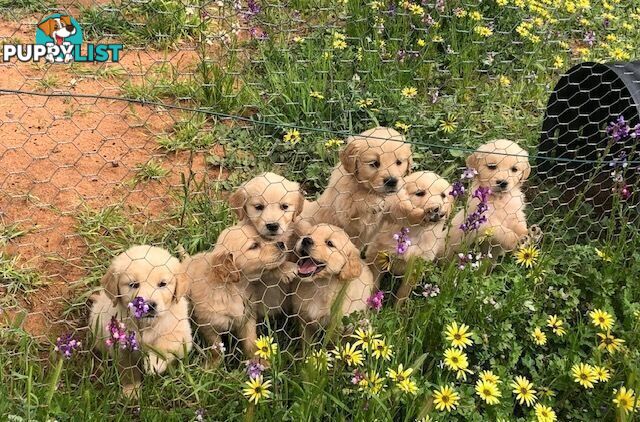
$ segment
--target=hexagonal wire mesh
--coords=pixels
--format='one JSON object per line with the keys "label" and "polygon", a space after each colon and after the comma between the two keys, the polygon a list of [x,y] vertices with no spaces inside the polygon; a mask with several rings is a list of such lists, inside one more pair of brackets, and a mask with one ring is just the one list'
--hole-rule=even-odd
{"label": "hexagonal wire mesh", "polygon": [[[203,369],[217,371],[212,378],[197,378],[200,391],[233,398],[233,384],[211,382],[221,376],[237,380],[241,361],[258,356],[248,368],[252,380],[260,373],[278,383],[272,369],[296,373],[305,362],[323,360],[319,350],[337,344],[336,360],[348,362],[349,348],[370,324],[406,339],[394,351],[411,359],[438,349],[431,333],[402,319],[430,315],[430,298],[447,296],[448,317],[462,316],[455,308],[458,282],[510,275],[519,262],[530,268],[522,278],[549,288],[549,298],[573,303],[569,287],[546,282],[550,272],[575,277],[577,260],[563,266],[558,250],[597,259],[584,248],[595,245],[601,259],[633,272],[626,256],[637,240],[637,181],[638,64],[599,64],[604,60],[629,60],[628,45],[638,38],[610,9],[625,10],[619,1],[589,7],[571,2],[521,1],[351,2],[345,1],[239,2],[194,0],[71,1],[27,0],[1,3],[3,44],[32,44],[36,26],[53,13],[74,16],[89,44],[124,43],[119,62],[93,63],[2,63],[0,173],[2,330],[0,360],[14,372],[1,372],[12,404],[0,408],[9,415],[78,415],[56,391],[102,391],[115,381],[130,389],[146,373],[161,372],[175,384],[147,403],[150,409],[217,407],[214,418],[233,418],[245,405],[179,394],[180,389],[196,390],[192,377]],[[385,358],[393,353],[383,339],[358,339],[362,353]],[[516,286],[505,283],[502,292],[485,286],[465,293],[484,299],[467,316]],[[25,398],[19,373],[49,394]],[[423,408],[409,408],[389,418],[427,416]],[[58,336],[56,350],[75,358],[65,366],[50,352]],[[145,377],[143,391],[161,387],[163,378]],[[434,357],[414,366],[432,375]],[[119,392],[108,391],[104,403],[118,403]],[[415,350],[404,343],[410,334],[419,345]],[[639,300],[637,291],[628,291],[627,303]],[[82,399],[86,409],[98,409],[92,399]],[[324,409],[326,419],[340,414]],[[366,390],[358,380],[354,391]]]}

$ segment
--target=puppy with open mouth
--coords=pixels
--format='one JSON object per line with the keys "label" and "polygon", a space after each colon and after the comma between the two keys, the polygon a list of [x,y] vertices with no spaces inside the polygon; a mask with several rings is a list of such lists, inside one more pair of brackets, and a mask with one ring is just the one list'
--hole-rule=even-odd
{"label": "puppy with open mouth", "polygon": [[[188,281],[180,270],[180,261],[164,249],[147,245],[133,246],[115,258],[102,279],[102,290],[91,298],[93,302],[89,318],[89,324],[96,340],[95,348],[104,353],[115,356],[114,348],[119,348],[118,344],[109,347],[109,342],[113,342],[113,334],[110,330],[113,318],[118,324],[122,323],[127,331],[135,334],[137,346],[145,353],[143,367],[145,373],[163,373],[171,362],[184,356],[192,348],[192,339],[187,300],[184,296],[188,289]],[[119,350],[120,367],[125,369],[125,393],[136,393],[142,374],[138,372],[138,352],[131,350]]]}
{"label": "puppy with open mouth", "polygon": [[411,172],[412,162],[412,153],[410,145],[400,133],[393,129],[384,127],[377,127],[347,139],[345,148],[340,152],[340,164],[333,170],[327,187],[317,201],[306,203],[301,217],[312,224],[326,223],[334,224],[344,229],[358,248],[363,249],[375,235],[383,215],[387,210],[386,197],[395,194],[402,188],[404,177]]}
{"label": "puppy with open mouth", "polygon": [[[447,233],[447,221],[453,208],[453,198],[450,194],[451,186],[447,180],[432,172],[422,171],[405,176],[405,185],[401,192],[391,199],[390,213],[385,217],[376,237],[367,250],[366,257],[378,284],[383,273],[389,272],[398,277],[404,276],[407,260],[412,257],[420,257],[428,261],[434,261],[444,256]],[[398,302],[406,299],[411,289],[404,278],[396,295]]]}
{"label": "puppy with open mouth", "polygon": [[315,334],[328,325],[332,317],[331,310],[337,300],[342,300],[334,317],[339,318],[367,308],[367,300],[372,294],[374,286],[373,274],[361,259],[359,252],[345,231],[339,227],[327,224],[310,225],[301,221],[297,226],[298,239],[294,250],[297,257],[297,277],[291,284],[292,314],[297,316],[302,328],[303,338],[309,346]]}
{"label": "puppy with open mouth", "polygon": [[[497,256],[516,249],[519,243],[528,233],[525,211],[526,202],[521,187],[530,175],[531,169],[526,151],[514,142],[504,139],[499,139],[480,146],[466,161],[467,167],[475,169],[477,173],[473,179],[470,194],[480,188],[488,192],[485,202],[477,197],[469,197],[466,208],[457,213],[452,222],[448,249],[450,254],[458,252],[474,243],[479,239],[483,239],[483,250]],[[481,202],[486,210],[474,221],[468,221],[471,216],[476,216]]]}

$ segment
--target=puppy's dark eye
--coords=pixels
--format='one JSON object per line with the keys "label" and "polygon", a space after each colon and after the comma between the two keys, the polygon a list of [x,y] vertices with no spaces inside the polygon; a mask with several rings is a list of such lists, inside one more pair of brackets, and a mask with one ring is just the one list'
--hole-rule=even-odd
{"label": "puppy's dark eye", "polygon": [[281,204],[281,209],[283,210],[287,210],[289,209],[289,205],[287,204]]}
{"label": "puppy's dark eye", "polygon": [[441,193],[440,195],[442,199],[445,199],[446,198],[446,194],[445,193]]}
{"label": "puppy's dark eye", "polygon": [[497,165],[495,164],[487,164],[487,168],[491,170],[495,170],[497,169]]}
{"label": "puppy's dark eye", "polygon": [[372,167],[375,168],[379,168],[380,164],[380,162],[376,160],[374,161],[372,161],[368,164]]}
{"label": "puppy's dark eye", "polygon": [[326,243],[327,246],[333,248],[335,247],[333,242],[331,240],[327,240]]}
{"label": "puppy's dark eye", "polygon": [[515,173],[518,171],[517,167],[512,167],[511,170],[514,174]]}
{"label": "puppy's dark eye", "polygon": [[416,190],[415,195],[419,197],[424,197],[426,195],[426,191],[420,190],[421,191],[417,191]]}
{"label": "puppy's dark eye", "polygon": [[259,248],[260,246],[260,244],[256,242],[254,243],[253,243],[249,249],[250,250],[254,250]]}
{"label": "puppy's dark eye", "polygon": [[163,282],[162,280],[159,284],[158,282],[158,287],[160,287],[161,288],[166,286],[167,284],[167,282],[163,280]]}
{"label": "puppy's dark eye", "polygon": [[255,204],[255,209],[259,211],[265,210],[263,209],[265,208],[264,205],[260,204],[256,205]]}
{"label": "puppy's dark eye", "polygon": [[396,165],[400,166],[401,164],[402,166],[403,161],[401,160],[396,160]]}
{"label": "puppy's dark eye", "polygon": [[134,281],[134,282],[129,283],[129,287],[132,289],[136,289],[139,288],[140,284],[140,283]]}

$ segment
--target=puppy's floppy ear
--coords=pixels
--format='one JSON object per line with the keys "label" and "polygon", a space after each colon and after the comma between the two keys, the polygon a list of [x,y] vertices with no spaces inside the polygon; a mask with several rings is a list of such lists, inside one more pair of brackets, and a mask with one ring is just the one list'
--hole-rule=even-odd
{"label": "puppy's floppy ear", "polygon": [[115,307],[118,303],[120,295],[118,279],[112,264],[102,278],[101,283],[107,295],[111,300]]}
{"label": "puppy's floppy ear", "polygon": [[71,18],[69,15],[63,15],[65,16],[60,16],[61,24],[62,22],[65,26],[69,26],[72,25]]}
{"label": "puppy's floppy ear", "polygon": [[174,303],[178,303],[181,299],[187,292],[189,289],[190,284],[190,280],[186,273],[182,272],[175,274],[175,280],[176,286],[173,295],[172,299]]}
{"label": "puppy's floppy ear", "polygon": [[343,267],[339,275],[340,280],[345,281],[349,281],[354,279],[360,276],[363,270],[363,265],[362,261],[360,257],[360,253],[356,247],[352,246],[348,253],[347,258],[347,262]]}
{"label": "puppy's floppy ear", "polygon": [[227,281],[232,282],[239,282],[240,280],[239,272],[235,265],[235,260],[232,252],[226,251],[214,253],[213,258],[210,264],[211,266],[211,272],[210,281],[215,282],[223,282]]}
{"label": "puppy's floppy ear", "polygon": [[230,196],[228,200],[230,207],[235,213],[240,221],[244,220],[246,216],[245,206],[247,199],[247,195],[246,191],[244,187],[240,187],[240,188]]}
{"label": "puppy's floppy ear", "polygon": [[302,212],[304,207],[305,202],[305,198],[303,194],[299,191],[298,192],[298,197],[296,200],[296,208],[294,214],[294,219],[299,216]]}
{"label": "puppy's floppy ear", "polygon": [[466,165],[468,168],[472,168],[478,170],[479,164],[479,153],[476,151],[467,157],[466,161]]}
{"label": "puppy's floppy ear", "polygon": [[529,178],[531,171],[531,166],[528,160],[528,154],[527,156],[527,160],[522,163],[524,163],[524,167],[522,171],[522,175],[520,181],[523,182]]}
{"label": "puppy's floppy ear", "polygon": [[42,30],[47,36],[51,37],[56,28],[56,23],[54,19],[49,19],[45,21],[44,21],[39,24],[38,23],[38,28]]}
{"label": "puppy's floppy ear", "polygon": [[360,154],[363,149],[366,140],[361,138],[354,138],[347,139],[347,144],[340,154],[340,158],[341,162],[345,169],[349,174],[355,174],[357,171],[357,163]]}

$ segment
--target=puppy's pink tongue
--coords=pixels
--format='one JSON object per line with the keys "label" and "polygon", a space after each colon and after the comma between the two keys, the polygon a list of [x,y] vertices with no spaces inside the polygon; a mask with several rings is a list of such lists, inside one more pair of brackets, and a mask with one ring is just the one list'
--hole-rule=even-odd
{"label": "puppy's pink tongue", "polygon": [[317,266],[313,260],[308,258],[303,260],[299,263],[299,267],[298,269],[300,274],[305,275],[311,274],[317,270]]}

